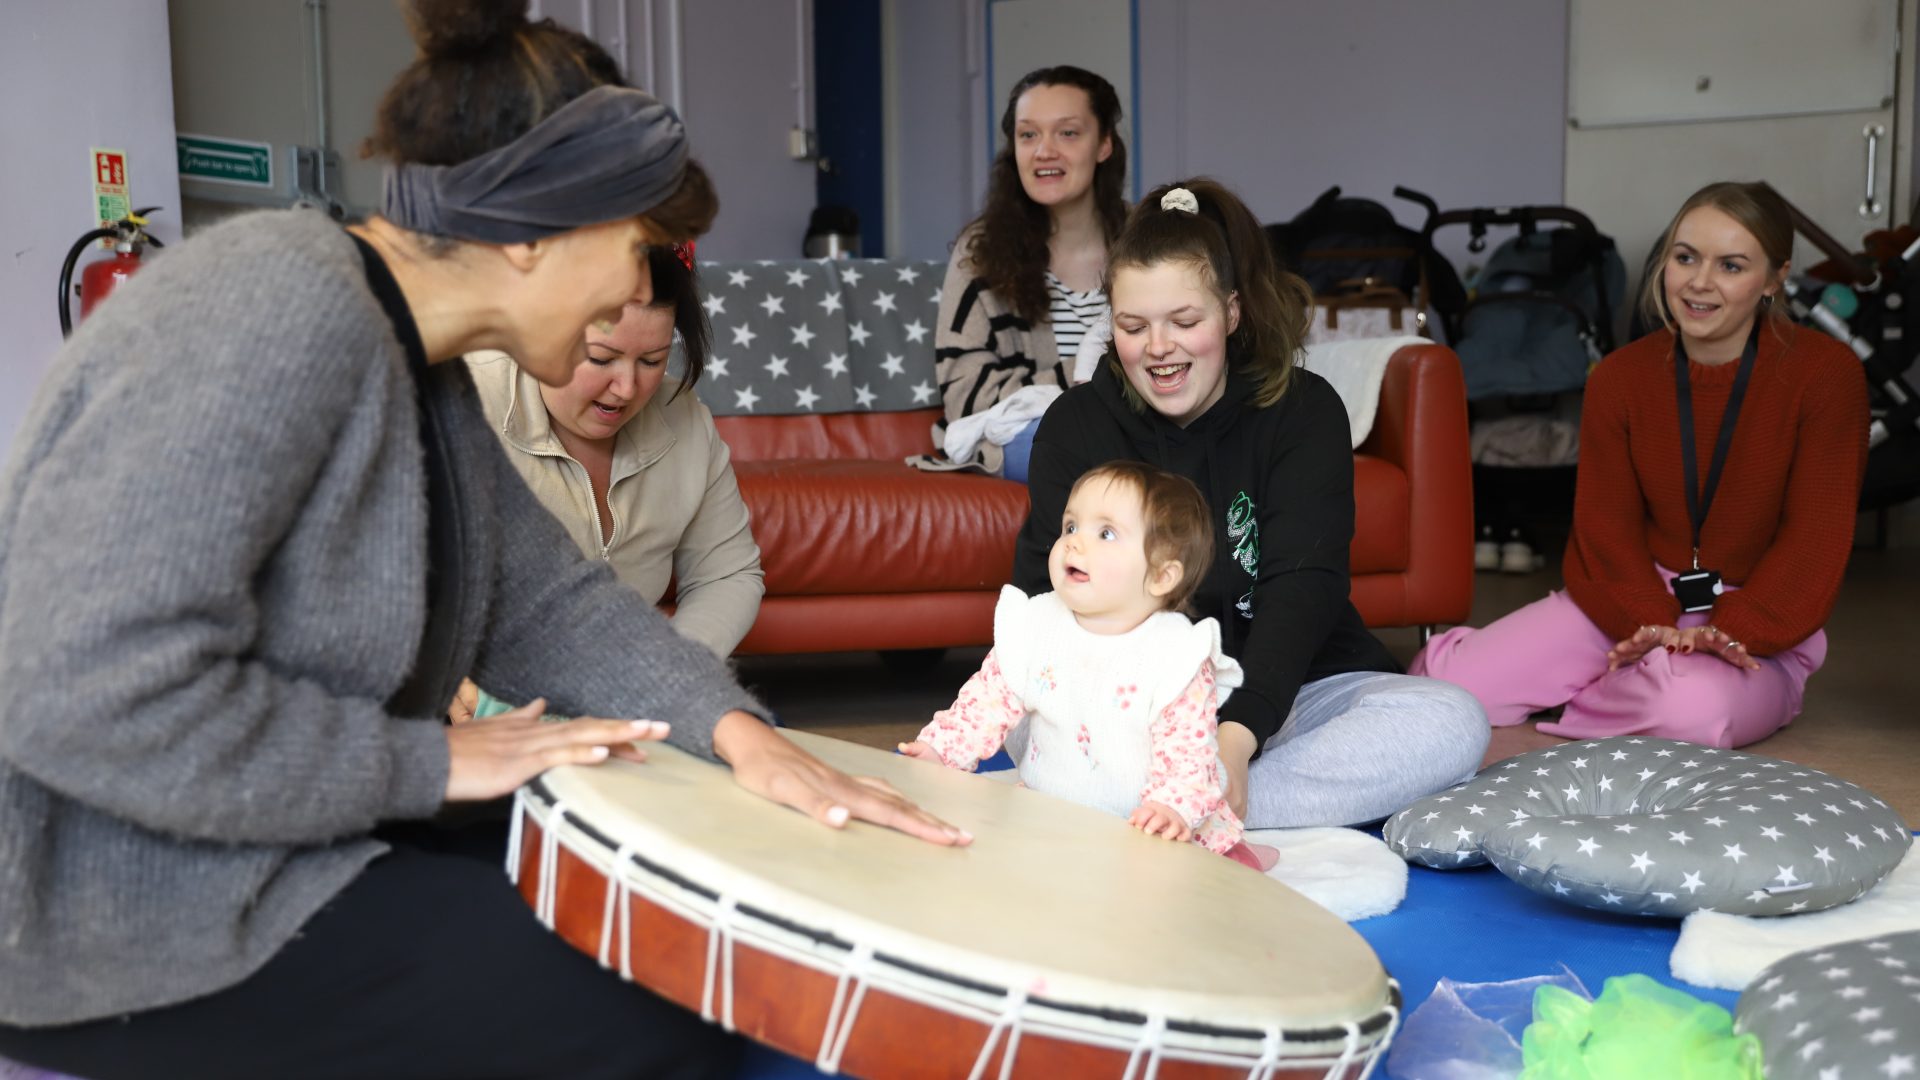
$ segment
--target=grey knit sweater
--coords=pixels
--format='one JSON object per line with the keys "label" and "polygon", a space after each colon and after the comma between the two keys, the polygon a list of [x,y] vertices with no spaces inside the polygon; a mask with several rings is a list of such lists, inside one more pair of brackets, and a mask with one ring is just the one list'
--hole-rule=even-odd
{"label": "grey knit sweater", "polygon": [[[445,730],[435,717],[392,717],[382,706],[407,679],[426,617],[427,505],[416,391],[398,338],[371,291],[352,239],[319,214],[290,210],[239,217],[165,254],[86,321],[57,357],[0,479],[0,1021],[25,1027],[76,1022],[181,1002],[242,981],[385,849],[368,835],[379,821],[428,817],[440,807],[449,768]],[[712,725],[730,708],[762,712],[707,649],[677,636],[652,607],[580,552],[526,489],[486,423],[463,364],[433,366],[423,398],[444,419],[465,500],[457,526],[465,557],[455,667],[511,701],[546,695],[556,713],[670,720],[675,745],[710,757]]]}

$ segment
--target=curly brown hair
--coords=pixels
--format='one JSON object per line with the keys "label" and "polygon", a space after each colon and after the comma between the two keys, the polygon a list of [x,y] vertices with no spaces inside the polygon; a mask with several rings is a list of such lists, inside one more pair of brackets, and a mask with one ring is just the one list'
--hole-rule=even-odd
{"label": "curly brown hair", "polygon": [[[407,0],[404,7],[419,54],[391,85],[377,108],[375,129],[362,145],[362,157],[381,156],[398,163],[452,166],[508,144],[567,103],[602,85],[626,86],[616,62],[594,41],[549,19],[527,20],[528,0]],[[678,190],[644,215],[660,237],[681,243],[706,233],[718,211],[718,199],[707,173],[690,160]]]}
{"label": "curly brown hair", "polygon": [[1033,326],[1048,321],[1050,305],[1045,284],[1052,222],[1047,208],[1026,195],[1014,156],[1016,111],[1021,96],[1036,86],[1069,86],[1084,90],[1101,136],[1111,140],[1112,154],[1096,166],[1092,189],[1095,207],[1109,244],[1120,231],[1127,215],[1123,187],[1127,171],[1127,151],[1119,130],[1122,111],[1114,86],[1098,74],[1068,64],[1031,71],[1012,88],[999,126],[1005,143],[991,166],[985,209],[968,227],[974,231],[967,251],[974,273],[1018,315]]}
{"label": "curly brown hair", "polygon": [[[1246,205],[1226,187],[1208,178],[1193,178],[1155,188],[1134,210],[1110,250],[1104,286],[1111,296],[1114,274],[1122,268],[1155,266],[1170,261],[1198,266],[1208,287],[1223,306],[1238,293],[1240,321],[1228,338],[1228,355],[1236,370],[1256,379],[1255,407],[1268,407],[1283,398],[1304,345],[1314,299],[1308,283],[1278,265],[1261,224]],[[1184,188],[1196,197],[1199,213],[1161,209],[1162,196],[1175,188]],[[1107,355],[1128,402],[1138,411],[1147,408],[1110,349]]]}

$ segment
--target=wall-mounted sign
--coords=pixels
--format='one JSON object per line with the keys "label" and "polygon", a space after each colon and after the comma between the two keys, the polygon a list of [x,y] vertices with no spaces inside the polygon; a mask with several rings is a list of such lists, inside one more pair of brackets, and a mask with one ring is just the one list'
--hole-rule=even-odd
{"label": "wall-mounted sign", "polygon": [[272,188],[274,184],[272,165],[272,144],[185,134],[177,135],[178,169],[181,178],[260,188]]}

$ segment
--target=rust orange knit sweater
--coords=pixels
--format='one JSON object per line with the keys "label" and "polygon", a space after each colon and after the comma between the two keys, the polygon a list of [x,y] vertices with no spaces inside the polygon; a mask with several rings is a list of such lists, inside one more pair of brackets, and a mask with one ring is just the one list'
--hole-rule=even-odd
{"label": "rust orange knit sweater", "polygon": [[[1863,369],[1846,345],[1803,327],[1763,328],[1756,364],[1700,544],[1700,564],[1741,588],[1718,599],[1710,621],[1761,657],[1789,649],[1822,627],[1832,609],[1850,550],[1867,449],[1868,397]],[[1685,499],[1670,331],[1661,330],[1609,354],[1592,373],[1585,395],[1574,522],[1562,569],[1569,593],[1583,612],[1613,639],[1625,639],[1641,625],[1674,626],[1681,610],[1652,564],[1678,570],[1691,565],[1691,530]],[[1703,487],[1738,361],[1712,365],[1690,364],[1698,481]]]}

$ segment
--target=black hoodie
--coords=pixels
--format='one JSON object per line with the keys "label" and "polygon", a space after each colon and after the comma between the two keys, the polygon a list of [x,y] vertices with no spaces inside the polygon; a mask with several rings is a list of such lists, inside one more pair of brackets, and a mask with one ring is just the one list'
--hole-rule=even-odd
{"label": "black hoodie", "polygon": [[1367,630],[1349,597],[1349,548],[1354,530],[1353,464],[1349,426],[1341,400],[1325,379],[1296,367],[1283,399],[1265,409],[1250,404],[1256,385],[1240,374],[1230,373],[1222,400],[1183,429],[1152,409],[1138,413],[1125,402],[1118,377],[1103,363],[1091,382],[1071,388],[1047,410],[1035,437],[1029,469],[1031,510],[1016,547],[1014,583],[1029,594],[1051,591],[1047,563],[1073,482],[1091,468],[1117,458],[1142,461],[1191,479],[1215,513],[1216,555],[1205,579],[1190,601],[1198,615],[1219,620],[1225,651],[1241,663],[1247,679],[1222,708],[1219,719],[1244,725],[1262,746],[1284,723],[1301,684],[1336,673],[1400,670],[1393,658]]}

